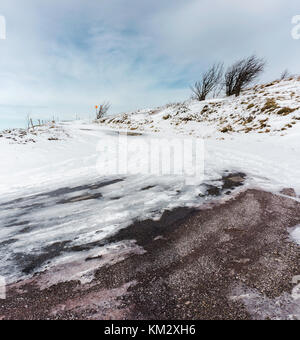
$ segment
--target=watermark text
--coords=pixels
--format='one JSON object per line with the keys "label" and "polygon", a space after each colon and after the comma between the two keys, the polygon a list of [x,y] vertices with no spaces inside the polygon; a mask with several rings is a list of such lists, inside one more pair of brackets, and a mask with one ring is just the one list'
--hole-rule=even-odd
{"label": "watermark text", "polygon": [[202,139],[190,138],[157,138],[131,137],[126,134],[120,134],[118,138],[111,139],[100,142],[97,149],[99,155],[97,165],[97,169],[100,174],[104,176],[111,175],[143,175],[166,176],[184,176],[187,185],[194,185],[193,183],[198,181],[204,177],[204,142]]}

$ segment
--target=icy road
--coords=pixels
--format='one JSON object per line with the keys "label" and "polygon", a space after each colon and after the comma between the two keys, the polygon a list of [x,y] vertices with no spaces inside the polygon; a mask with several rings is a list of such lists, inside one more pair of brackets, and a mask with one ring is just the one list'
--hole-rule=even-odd
{"label": "icy road", "polygon": [[[217,189],[223,185],[222,178],[226,172],[245,173],[247,177],[244,186],[258,187],[277,192],[286,187],[292,187],[300,194],[300,165],[299,138],[291,136],[283,137],[240,136],[221,140],[205,140],[205,178],[192,186],[186,185],[185,178],[178,176],[132,175],[125,174],[101,176],[97,170],[97,164],[102,155],[99,151],[99,142],[114,143],[119,134],[93,125],[80,122],[60,124],[55,138],[49,138],[47,130],[35,137],[35,143],[18,144],[18,138],[14,144],[8,139],[0,139],[1,168],[0,173],[0,274],[11,283],[47,269],[56,268],[57,275],[52,275],[48,284],[66,280],[78,279],[85,283],[93,280],[93,270],[106,263],[114,263],[133,253],[142,253],[143,249],[137,246],[134,240],[129,240],[112,243],[106,241],[119,230],[127,227],[135,221],[150,218],[159,218],[163,211],[177,207],[193,207],[211,199],[215,195],[224,193]],[[133,135],[129,137],[138,142],[147,136]]]}

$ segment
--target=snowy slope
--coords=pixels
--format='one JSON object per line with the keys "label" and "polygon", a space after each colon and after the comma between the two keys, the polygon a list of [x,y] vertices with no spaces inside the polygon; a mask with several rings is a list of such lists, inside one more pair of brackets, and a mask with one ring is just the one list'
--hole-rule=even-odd
{"label": "snowy slope", "polygon": [[282,188],[292,186],[300,195],[300,149],[300,78],[295,77],[290,79],[257,86],[242,92],[240,97],[226,97],[199,102],[191,100],[183,103],[169,104],[163,107],[122,114],[112,117],[106,117],[99,121],[98,125],[120,130],[155,133],[162,136],[170,135],[199,137],[205,139],[206,153],[205,165],[206,174],[226,168],[239,170],[252,174],[253,184],[279,192]]}
{"label": "snowy slope", "polygon": [[226,138],[227,134],[245,133],[249,134],[253,133],[277,135],[285,135],[289,129],[291,129],[300,122],[300,78],[293,78],[293,79],[281,81],[276,81],[272,83],[255,87],[251,89],[244,91],[239,98],[231,97],[217,99],[213,99],[201,102],[191,100],[183,103],[171,104],[158,108],[122,114],[112,117],[103,118],[99,123],[113,128],[143,131],[179,133],[181,134],[207,138],[209,137]]}

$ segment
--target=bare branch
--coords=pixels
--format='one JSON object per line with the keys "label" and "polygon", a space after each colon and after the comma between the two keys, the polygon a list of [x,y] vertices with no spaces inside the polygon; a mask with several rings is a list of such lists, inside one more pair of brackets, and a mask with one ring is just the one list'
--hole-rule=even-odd
{"label": "bare branch", "polygon": [[280,80],[284,80],[289,78],[291,76],[288,70],[289,69],[287,69],[283,71],[281,75]]}
{"label": "bare branch", "polygon": [[237,62],[230,67],[228,69],[225,75],[226,95],[229,96],[234,95],[239,96],[241,92],[245,87],[253,82],[264,70],[266,63],[263,59],[259,59],[254,55],[246,59],[243,59]]}
{"label": "bare branch", "polygon": [[111,106],[112,105],[108,102],[104,102],[101,106],[100,104],[99,111],[97,113],[97,119],[99,119],[103,118],[106,113],[107,115],[107,113],[109,110]]}
{"label": "bare branch", "polygon": [[223,74],[223,64],[219,63],[218,64],[214,64],[207,72],[203,74],[200,81],[195,83],[194,86],[190,86],[193,93],[193,96],[196,100],[201,101],[205,100],[208,94],[214,90],[216,89],[216,88],[219,84],[222,78]]}

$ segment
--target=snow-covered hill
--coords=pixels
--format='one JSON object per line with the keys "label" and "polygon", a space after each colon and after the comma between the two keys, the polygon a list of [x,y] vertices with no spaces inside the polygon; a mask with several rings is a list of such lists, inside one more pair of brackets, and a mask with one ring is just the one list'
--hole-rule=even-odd
{"label": "snow-covered hill", "polygon": [[[10,283],[55,266],[59,268],[56,276],[51,274],[51,281],[90,277],[96,267],[140,251],[134,243],[109,244],[103,248],[106,239],[135,221],[150,218],[158,218],[164,211],[180,207],[196,207],[212,200],[220,193],[224,200],[226,196],[222,188],[226,174],[245,174],[244,188],[259,188],[282,195],[291,195],[299,201],[300,185],[300,80],[294,79],[257,87],[244,92],[241,97],[209,100],[202,103],[191,101],[181,104],[168,105],[162,108],[137,112],[104,119],[99,124],[83,122],[71,122],[37,128],[33,131],[15,130],[5,131],[0,138],[1,165],[0,170],[0,275],[5,276]],[[99,173],[98,165],[108,157],[112,161],[119,156],[115,152],[106,153],[100,146],[119,143],[118,129],[133,131],[129,140],[138,146],[145,145],[154,137],[163,139],[167,145],[168,138],[179,134],[205,137],[204,167],[204,178],[198,178],[193,185],[187,185],[185,176],[151,174],[111,173]],[[292,236],[298,240],[299,231],[297,227]],[[147,156],[143,150],[138,154],[143,159]],[[86,262],[86,258],[96,259]],[[69,273],[65,267],[72,269]]]}
{"label": "snow-covered hill", "polygon": [[240,97],[229,97],[218,99],[212,99],[201,102],[190,100],[183,103],[169,104],[165,106],[154,109],[141,110],[134,112],[122,114],[112,117],[103,118],[99,123],[116,129],[128,129],[133,131],[166,132],[183,134],[206,138],[211,137],[224,138],[227,134],[246,133],[253,133],[277,135],[285,135],[300,122],[300,77],[287,80],[277,81],[268,84],[257,86],[251,89],[244,91]]}

